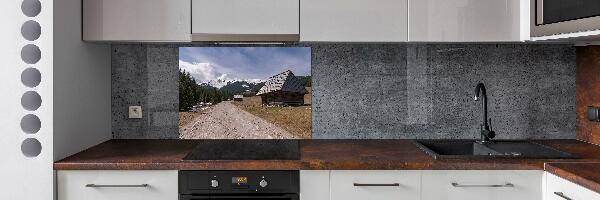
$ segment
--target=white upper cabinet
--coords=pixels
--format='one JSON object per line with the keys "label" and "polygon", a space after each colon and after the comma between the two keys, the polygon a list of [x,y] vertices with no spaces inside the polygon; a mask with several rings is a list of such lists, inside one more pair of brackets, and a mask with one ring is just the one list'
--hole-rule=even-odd
{"label": "white upper cabinet", "polygon": [[409,33],[408,40],[418,42],[422,41],[427,42],[475,42],[498,41],[522,41],[530,39],[530,23],[529,12],[530,4],[529,0],[410,0],[409,5]]}
{"label": "white upper cabinet", "polygon": [[298,41],[300,13],[299,9],[299,0],[192,0],[192,41]]}
{"label": "white upper cabinet", "polygon": [[300,41],[353,42],[403,42],[407,41],[408,25],[408,0],[300,0]]}
{"label": "white upper cabinet", "polygon": [[320,42],[508,42],[530,40],[530,0],[298,0],[83,0],[83,39],[87,41],[209,41],[258,42],[297,41]]}
{"label": "white upper cabinet", "polygon": [[190,41],[191,25],[191,15],[190,0],[83,0],[83,9],[82,13],[83,21],[83,40],[88,41]]}

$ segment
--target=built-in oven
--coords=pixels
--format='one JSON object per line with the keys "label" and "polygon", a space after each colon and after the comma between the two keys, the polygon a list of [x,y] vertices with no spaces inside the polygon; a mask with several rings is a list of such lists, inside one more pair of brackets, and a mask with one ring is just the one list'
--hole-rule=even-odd
{"label": "built-in oven", "polygon": [[299,171],[179,171],[179,200],[205,200],[209,199],[224,200],[299,200]]}
{"label": "built-in oven", "polygon": [[532,18],[531,35],[534,37],[547,36],[561,34],[572,33],[596,30],[600,29],[600,0],[532,0]]}

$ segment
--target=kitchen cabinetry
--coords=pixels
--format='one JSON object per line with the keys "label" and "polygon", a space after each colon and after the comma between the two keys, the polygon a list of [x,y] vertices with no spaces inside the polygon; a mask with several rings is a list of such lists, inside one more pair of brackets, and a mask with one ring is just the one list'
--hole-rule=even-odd
{"label": "kitchen cabinetry", "polygon": [[530,39],[530,2],[522,0],[481,0],[475,1],[453,0],[376,0],[372,1],[356,0],[217,0],[83,0],[83,39],[87,41],[276,41],[356,42],[477,42],[500,41],[524,41]]}
{"label": "kitchen cabinetry", "polygon": [[88,41],[190,41],[191,25],[191,9],[189,0],[83,0],[82,4],[83,30],[83,40]]}
{"label": "kitchen cabinetry", "polygon": [[[600,200],[600,194],[549,173],[535,170],[330,170],[302,170],[300,174],[300,200],[362,200],[366,199],[387,200],[407,199],[422,200],[495,200],[516,199],[539,200],[560,200],[571,199]],[[138,199],[153,200],[178,200],[178,172],[173,170],[163,171],[146,170],[142,171],[101,171],[69,170],[57,172],[57,186],[58,200],[77,200],[81,199],[114,200]]]}
{"label": "kitchen cabinetry", "polygon": [[422,200],[496,200],[517,199],[538,200],[542,200],[542,187],[543,171],[520,171],[516,170],[498,171],[481,171],[477,170],[459,171],[443,171],[423,171],[422,180]]}
{"label": "kitchen cabinetry", "polygon": [[298,41],[298,35],[300,31],[299,22],[300,15],[299,0],[254,0],[250,1],[244,0],[192,0],[192,40],[197,41]]}
{"label": "kitchen cabinetry", "polygon": [[335,170],[331,172],[331,200],[363,200],[368,199],[385,200],[408,199],[420,199],[421,184],[420,183],[421,173],[418,171],[401,171],[397,170],[387,171],[364,171],[360,170],[346,171],[342,170],[342,171]]}
{"label": "kitchen cabinetry", "polygon": [[359,0],[302,0],[300,3],[300,41],[355,42],[402,42],[407,41],[408,27],[408,0],[373,0],[369,1]]}
{"label": "kitchen cabinetry", "polygon": [[411,0],[409,4],[409,32],[408,41],[458,42],[499,41],[520,41],[529,40],[530,23],[529,16],[530,9],[529,1],[523,0],[479,0],[475,1],[455,0]]}
{"label": "kitchen cabinetry", "polygon": [[141,171],[91,171],[79,170],[77,171],[57,171],[57,188],[58,200],[81,200],[85,199],[104,200],[132,200],[136,199],[151,200],[178,200],[178,175],[177,171],[153,171],[149,170]]}
{"label": "kitchen cabinetry", "polygon": [[300,199],[305,200],[329,200],[330,188],[330,170],[304,170],[300,172]]}
{"label": "kitchen cabinetry", "polygon": [[312,171],[301,171],[301,200],[362,200],[366,199],[389,200],[403,199],[428,200],[494,200],[515,199],[542,200],[543,189],[542,187],[544,172],[535,170],[352,170]]}
{"label": "kitchen cabinetry", "polygon": [[600,200],[600,194],[590,190],[571,182],[557,176],[553,174],[547,173],[545,175],[546,187],[544,193],[544,200]]}

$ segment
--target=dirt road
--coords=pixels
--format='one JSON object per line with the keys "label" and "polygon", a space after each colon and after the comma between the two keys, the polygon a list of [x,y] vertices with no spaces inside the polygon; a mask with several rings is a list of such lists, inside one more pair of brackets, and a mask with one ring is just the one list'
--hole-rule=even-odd
{"label": "dirt road", "polygon": [[180,128],[180,138],[183,139],[297,139],[294,135],[280,128],[275,125],[238,108],[230,102],[224,101],[207,110],[205,114],[202,114],[197,117],[191,122]]}

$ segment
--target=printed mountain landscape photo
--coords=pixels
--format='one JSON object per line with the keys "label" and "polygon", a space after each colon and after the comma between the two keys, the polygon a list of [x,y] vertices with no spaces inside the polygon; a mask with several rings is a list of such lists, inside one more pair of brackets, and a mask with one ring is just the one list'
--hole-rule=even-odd
{"label": "printed mountain landscape photo", "polygon": [[179,135],[180,139],[306,139],[311,137],[311,49],[307,47],[180,47],[179,52]]}

